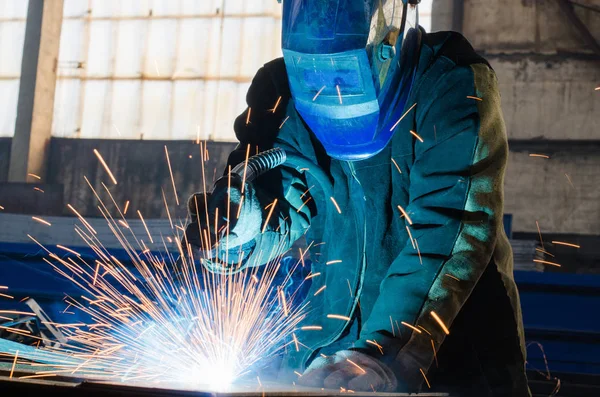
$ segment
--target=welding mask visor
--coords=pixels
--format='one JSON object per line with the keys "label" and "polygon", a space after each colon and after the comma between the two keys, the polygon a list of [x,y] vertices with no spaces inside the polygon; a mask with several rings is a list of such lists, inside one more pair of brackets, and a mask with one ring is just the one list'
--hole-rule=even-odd
{"label": "welding mask visor", "polygon": [[394,119],[404,107],[413,80],[420,35],[417,25],[417,5],[409,5],[401,0],[283,0],[283,15],[282,45],[290,86],[296,109],[331,157],[348,161],[366,159],[378,153],[387,145],[393,134]]}

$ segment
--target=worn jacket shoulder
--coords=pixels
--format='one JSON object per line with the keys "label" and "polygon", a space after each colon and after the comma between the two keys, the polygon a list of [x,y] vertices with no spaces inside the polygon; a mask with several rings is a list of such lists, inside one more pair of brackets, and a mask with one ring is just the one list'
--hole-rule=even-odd
{"label": "worn jacket shoulder", "polygon": [[476,64],[484,64],[491,68],[487,60],[477,53],[469,41],[460,33],[449,31],[441,31],[443,32],[429,33],[424,35],[423,40],[423,45],[430,47],[435,58],[445,57],[457,66],[470,66]]}

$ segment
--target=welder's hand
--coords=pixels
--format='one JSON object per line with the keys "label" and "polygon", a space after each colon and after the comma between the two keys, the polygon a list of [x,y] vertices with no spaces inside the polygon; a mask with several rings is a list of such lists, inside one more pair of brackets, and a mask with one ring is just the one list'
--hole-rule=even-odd
{"label": "welder's hand", "polygon": [[260,232],[262,221],[262,210],[254,189],[251,184],[246,183],[242,193],[242,179],[236,176],[230,178],[224,177],[216,182],[212,193],[198,193],[191,196],[188,202],[188,210],[192,219],[186,230],[184,241],[203,251],[212,250],[219,248],[224,249],[223,244],[227,244],[229,249],[243,245],[254,239]]}
{"label": "welder's hand", "polygon": [[397,380],[393,372],[382,362],[370,356],[360,352],[344,350],[326,358],[322,357],[317,357],[298,380],[300,385],[311,387],[333,389],[338,389],[342,387],[349,390],[362,391],[393,392],[397,387]]}

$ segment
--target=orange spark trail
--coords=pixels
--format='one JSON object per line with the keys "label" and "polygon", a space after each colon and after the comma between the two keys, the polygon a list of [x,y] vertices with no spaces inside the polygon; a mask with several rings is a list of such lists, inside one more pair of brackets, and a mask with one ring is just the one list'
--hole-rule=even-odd
{"label": "orange spark trail", "polygon": [[407,327],[420,334],[423,332],[418,328],[414,326],[403,321],[401,324]]}
{"label": "orange spark trail", "polygon": [[339,85],[336,85],[336,89],[337,91],[340,104],[341,106],[343,103],[341,91]]}
{"label": "orange spark trail", "polygon": [[16,365],[19,352],[18,349],[15,354],[14,360],[12,365],[9,378],[12,379],[14,371]]}
{"label": "orange spark trail", "polygon": [[331,200],[339,214],[342,214],[342,212],[338,204],[334,198],[335,197],[330,197]]}
{"label": "orange spark trail", "polygon": [[528,157],[535,157],[547,159],[551,158],[547,155],[541,154],[537,154],[533,153],[528,155],[530,156]]}
{"label": "orange spark trail", "polygon": [[177,206],[179,206],[179,201],[175,183],[171,165],[168,150],[166,144],[164,147],[169,170],[173,188],[175,198]]}
{"label": "orange spark trail", "polygon": [[326,318],[335,319],[346,321],[350,321],[350,317],[345,316],[341,315],[333,314],[328,314]]}
{"label": "orange spark trail", "polygon": [[284,120],[279,127],[279,129],[282,129],[286,122],[289,120],[290,116],[287,116]]}
{"label": "orange spark trail", "polygon": [[399,166],[395,160],[396,159],[391,158],[391,160],[400,174],[402,174],[402,172]]}
{"label": "orange spark trail", "polygon": [[434,311],[431,311],[430,313],[431,315],[440,326],[446,335],[448,335],[450,334],[449,330],[442,320],[441,319]]}
{"label": "orange spark trail", "polygon": [[48,226],[51,226],[51,223],[41,218],[33,216],[32,219],[33,220]]}
{"label": "orange spark trail", "polygon": [[552,244],[562,245],[571,247],[579,249],[582,246],[575,244],[559,241],[552,241]]}
{"label": "orange spark trail", "polygon": [[409,224],[410,225],[414,224],[413,223],[411,219],[408,215],[406,211],[399,205],[397,206],[400,211],[401,211],[402,215],[404,215]]}
{"label": "orange spark trail", "polygon": [[314,102],[326,87],[327,86],[323,86],[316,94],[313,98],[313,102]]}
{"label": "orange spark trail", "polygon": [[146,231],[151,243],[153,244],[153,240],[148,228],[144,219],[140,211],[138,209],[137,211],[138,215],[141,220],[144,227]]}
{"label": "orange spark trail", "polygon": [[390,131],[393,131],[400,123],[406,116],[409,112],[417,106],[417,103],[415,103],[405,112],[395,124],[391,127]]}
{"label": "orange spark trail", "polygon": [[349,359],[347,359],[347,363],[348,362],[354,366],[358,369],[364,374],[366,373],[366,371],[356,363],[353,361]]}
{"label": "orange spark trail", "polygon": [[542,264],[553,265],[551,266],[561,267],[561,265],[556,263],[543,260],[535,259],[532,261],[538,263]]}
{"label": "orange spark trail", "polygon": [[299,329],[304,330],[321,330],[324,328],[321,326],[303,326]]}
{"label": "orange spark trail", "polygon": [[422,143],[425,141],[414,131],[410,130],[410,133],[415,137]]}
{"label": "orange spark trail", "polygon": [[248,112],[246,120],[246,125],[249,125],[250,123],[250,121],[252,109],[250,106],[248,109]]}
{"label": "orange spark trail", "polygon": [[99,153],[97,149],[93,149],[93,151],[96,156],[108,174],[114,185],[117,185],[117,181],[109,168],[107,164],[104,160],[100,153]]}
{"label": "orange spark trail", "polygon": [[420,367],[420,371],[425,380],[428,387],[429,388],[431,388],[431,386],[428,380],[424,371]]}
{"label": "orange spark trail", "polygon": [[279,97],[273,109],[272,108],[272,113],[274,114],[279,106],[282,99],[282,96],[279,96]]}

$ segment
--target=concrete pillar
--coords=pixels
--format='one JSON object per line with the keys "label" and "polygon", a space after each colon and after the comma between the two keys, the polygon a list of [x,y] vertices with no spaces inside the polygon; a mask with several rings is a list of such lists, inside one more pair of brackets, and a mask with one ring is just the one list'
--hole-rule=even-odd
{"label": "concrete pillar", "polygon": [[432,15],[432,31],[445,31],[449,30],[453,31],[462,32],[464,15],[464,0],[433,0]]}
{"label": "concrete pillar", "polygon": [[28,176],[29,172],[44,178],[49,144],[51,133],[60,38],[63,13],[63,0],[29,0],[20,83],[15,129],[15,133],[12,144],[8,178],[9,182],[33,182],[38,180]]}

